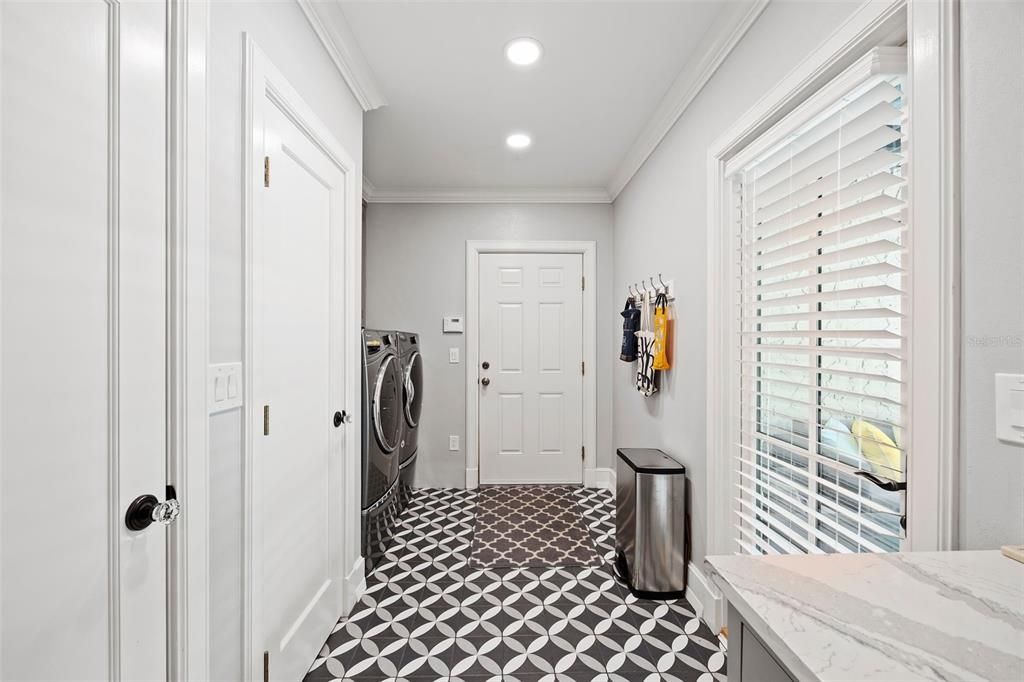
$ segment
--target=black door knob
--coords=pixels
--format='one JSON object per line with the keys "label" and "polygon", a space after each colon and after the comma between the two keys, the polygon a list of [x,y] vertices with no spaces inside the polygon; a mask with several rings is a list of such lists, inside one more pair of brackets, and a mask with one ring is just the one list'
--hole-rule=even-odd
{"label": "black door knob", "polygon": [[156,523],[163,525],[168,525],[176,519],[180,512],[180,505],[172,486],[167,486],[167,499],[161,503],[154,495],[148,494],[137,497],[129,506],[126,512],[125,519],[126,527],[133,531],[140,531],[148,528],[151,524]]}
{"label": "black door knob", "polygon": [[344,423],[351,423],[352,419],[351,415],[348,414],[346,410],[335,412],[333,419],[333,423],[336,428],[341,426]]}

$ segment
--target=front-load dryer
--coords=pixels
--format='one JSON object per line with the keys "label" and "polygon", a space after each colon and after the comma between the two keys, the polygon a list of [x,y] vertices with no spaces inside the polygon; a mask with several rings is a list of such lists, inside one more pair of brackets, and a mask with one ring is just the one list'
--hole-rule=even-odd
{"label": "front-load dryer", "polygon": [[398,351],[398,335],[393,331],[365,330],[363,334],[362,421],[362,533],[363,553],[370,569],[381,554],[389,536],[393,520],[397,513],[398,473],[405,419],[404,410],[404,376]]}
{"label": "front-load dryer", "polygon": [[410,332],[398,332],[398,342],[403,372],[403,404],[404,430],[403,443],[400,450],[400,484],[407,493],[412,487],[418,447],[418,431],[424,399],[423,372],[423,361],[420,352],[419,334]]}

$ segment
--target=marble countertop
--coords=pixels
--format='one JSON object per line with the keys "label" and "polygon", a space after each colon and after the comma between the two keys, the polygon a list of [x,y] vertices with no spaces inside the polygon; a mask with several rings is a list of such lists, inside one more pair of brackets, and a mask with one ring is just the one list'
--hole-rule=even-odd
{"label": "marble countertop", "polygon": [[705,560],[710,574],[725,596],[778,658],[800,680],[843,681],[963,680],[1024,681],[1024,565],[993,551],[773,556],[714,556]]}

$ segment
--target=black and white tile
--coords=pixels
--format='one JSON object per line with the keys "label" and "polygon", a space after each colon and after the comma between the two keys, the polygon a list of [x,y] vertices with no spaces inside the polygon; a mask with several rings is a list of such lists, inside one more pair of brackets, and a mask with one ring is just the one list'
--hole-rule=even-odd
{"label": "black and white tile", "polygon": [[726,664],[717,637],[695,614],[684,599],[670,602],[638,600],[614,580],[610,565],[614,552],[614,500],[606,490],[577,489],[572,492],[603,563],[596,566],[570,567],[529,566],[477,568],[470,561],[477,493],[465,490],[425,489],[414,491],[408,507],[399,518],[393,540],[368,581],[368,590],[349,616],[338,623],[306,677],[306,682],[329,680],[523,680],[587,680],[725,682]]}

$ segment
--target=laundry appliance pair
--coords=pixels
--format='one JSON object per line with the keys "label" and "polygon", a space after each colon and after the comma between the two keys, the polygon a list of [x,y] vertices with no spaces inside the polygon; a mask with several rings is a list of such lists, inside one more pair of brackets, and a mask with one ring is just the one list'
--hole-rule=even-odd
{"label": "laundry appliance pair", "polygon": [[418,430],[423,402],[423,369],[419,346],[419,335],[415,333],[366,329],[363,333],[362,419],[362,544],[368,572],[383,553],[396,518],[406,503],[411,490],[418,448]]}

